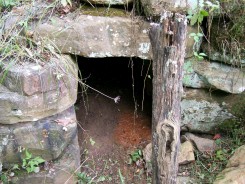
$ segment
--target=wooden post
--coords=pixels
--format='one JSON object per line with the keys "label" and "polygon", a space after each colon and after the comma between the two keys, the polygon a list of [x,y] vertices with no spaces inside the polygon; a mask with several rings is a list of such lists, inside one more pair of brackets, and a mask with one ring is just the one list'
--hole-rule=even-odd
{"label": "wooden post", "polygon": [[172,184],[176,183],[178,168],[178,161],[177,159],[180,142],[180,118],[181,120],[180,104],[182,92],[182,74],[185,52],[186,24],[186,16],[175,13],[175,14],[166,11],[162,14],[160,24],[152,23],[149,34],[153,51],[153,107],[152,123],[153,159],[153,184]]}

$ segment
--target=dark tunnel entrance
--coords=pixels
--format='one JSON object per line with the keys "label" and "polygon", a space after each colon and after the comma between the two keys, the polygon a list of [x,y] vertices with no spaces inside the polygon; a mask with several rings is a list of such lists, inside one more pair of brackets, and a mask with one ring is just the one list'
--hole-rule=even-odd
{"label": "dark tunnel entrance", "polygon": [[[131,182],[142,182],[134,177],[134,168],[127,164],[130,153],[138,149],[142,150],[147,144],[151,142],[151,113],[152,109],[151,105],[152,101],[151,91],[151,70],[150,61],[133,58],[103,58],[95,59],[79,57],[77,59],[81,76],[81,80],[90,86],[101,92],[100,93],[84,86],[80,86],[78,93],[78,99],[76,105],[76,112],[79,125],[79,141],[82,153],[82,160],[92,159],[97,172],[106,175],[110,174],[114,176],[118,176],[118,168],[122,168],[123,173]],[[99,170],[103,168],[103,160],[116,160],[116,164],[112,164],[111,168]],[[115,103],[113,98],[120,96],[120,103]],[[120,183],[116,178],[109,183]],[[102,93],[110,97],[103,96]]]}
{"label": "dark tunnel entrance", "polygon": [[128,58],[104,58],[100,59],[83,58],[78,58],[79,69],[82,76],[81,78],[85,83],[103,93],[111,97],[121,96],[121,101],[126,101],[129,103],[134,103],[135,109],[151,114],[151,96],[152,96],[151,91],[151,78],[152,74],[151,70],[151,64],[149,60],[145,60]]}

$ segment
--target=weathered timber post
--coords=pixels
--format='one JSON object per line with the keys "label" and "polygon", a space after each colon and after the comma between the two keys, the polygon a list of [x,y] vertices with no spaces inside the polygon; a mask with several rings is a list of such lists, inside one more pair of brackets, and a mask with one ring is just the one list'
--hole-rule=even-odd
{"label": "weathered timber post", "polygon": [[178,162],[177,157],[180,144],[180,122],[181,116],[180,107],[180,103],[182,91],[182,72],[184,60],[185,50],[186,26],[186,16],[165,11],[161,16],[161,20],[159,24],[153,23],[151,26],[149,34],[153,51],[153,107],[152,125],[153,157],[153,184],[172,184],[176,183],[178,168]]}

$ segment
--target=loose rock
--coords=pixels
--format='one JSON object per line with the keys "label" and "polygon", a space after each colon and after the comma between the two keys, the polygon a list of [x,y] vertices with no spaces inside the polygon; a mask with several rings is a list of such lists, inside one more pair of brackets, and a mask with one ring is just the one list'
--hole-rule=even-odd
{"label": "loose rock", "polygon": [[236,167],[241,165],[245,165],[245,145],[242,146],[237,149],[236,150],[232,157],[229,160],[226,167]]}
{"label": "loose rock", "polygon": [[184,1],[178,0],[140,0],[142,5],[144,9],[144,13],[148,16],[152,15],[157,16],[155,15],[160,16],[162,12],[162,10],[166,10],[175,12],[180,11],[186,11],[189,9],[195,9],[198,5],[198,1],[196,0],[188,0]]}
{"label": "loose rock", "polygon": [[[233,95],[223,95],[219,94],[219,96],[211,93],[206,90],[189,89],[185,89],[185,96],[183,96],[183,100],[181,102],[181,130],[184,131],[196,132],[209,133],[215,133],[215,131],[220,124],[225,121],[228,121],[235,118],[231,111],[231,109],[234,103],[241,100]],[[241,95],[236,95],[239,96]]]}
{"label": "loose rock", "polygon": [[180,150],[178,158],[178,161],[180,165],[188,164],[189,163],[195,161],[194,152],[192,144],[190,141],[185,141],[185,142],[181,144]]}
{"label": "loose rock", "polygon": [[243,92],[245,89],[245,75],[243,70],[238,68],[231,67],[231,66],[220,63],[215,62],[203,61],[198,61],[194,59],[190,59],[185,61],[184,69],[185,71],[184,72],[183,85],[188,87],[199,88],[210,88],[217,89],[230,93],[238,94]]}
{"label": "loose rock", "polygon": [[195,135],[190,133],[186,133],[183,137],[187,140],[191,141],[196,147],[200,152],[205,153],[213,153],[215,151],[216,147],[215,141],[210,139],[199,137]]}

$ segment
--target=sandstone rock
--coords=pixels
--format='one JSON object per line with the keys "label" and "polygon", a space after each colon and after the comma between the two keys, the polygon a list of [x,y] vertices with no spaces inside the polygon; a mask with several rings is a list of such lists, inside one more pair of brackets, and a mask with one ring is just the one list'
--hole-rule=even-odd
{"label": "sandstone rock", "polygon": [[234,183],[244,184],[245,182],[245,161],[244,157],[245,153],[245,145],[243,145],[236,150],[234,154],[229,160],[227,165],[225,169],[217,176],[215,181],[214,184],[232,183],[236,184]]}
{"label": "sandstone rock", "polygon": [[15,183],[28,184],[39,184],[43,183],[48,184],[60,184],[64,183],[69,184],[73,184],[77,182],[76,175],[76,173],[80,172],[80,150],[79,148],[77,136],[73,137],[73,141],[69,143],[69,145],[64,151],[61,157],[56,160],[52,162],[48,162],[44,168],[38,173],[33,173],[29,174],[25,173],[21,173],[17,176],[12,179],[11,182]]}
{"label": "sandstone rock", "polygon": [[[73,15],[76,16],[72,18],[66,17],[63,19],[53,17],[54,24],[51,22],[47,22],[37,26],[35,29],[34,38],[37,41],[51,40],[63,53],[70,53],[92,58],[109,57],[132,57],[136,56],[145,59],[151,58],[151,47],[148,34],[149,23],[143,21],[138,19],[133,20],[129,17],[105,17],[85,15],[78,15],[80,16]],[[59,34],[55,33],[59,32]]]}
{"label": "sandstone rock", "polygon": [[195,161],[194,152],[192,144],[190,141],[185,141],[185,142],[181,144],[180,153],[179,151],[178,161],[180,165],[188,164],[189,163]]}
{"label": "sandstone rock", "polygon": [[183,137],[187,140],[191,141],[196,147],[200,152],[204,153],[208,152],[210,153],[215,151],[216,147],[215,141],[210,139],[199,137],[195,135],[190,133],[186,133]]}
{"label": "sandstone rock", "polygon": [[148,173],[151,173],[152,171],[152,143],[149,143],[143,150],[143,157],[145,161],[146,164],[145,165],[146,168]]}
{"label": "sandstone rock", "polygon": [[195,180],[191,178],[186,176],[177,176],[177,184],[189,184],[196,183],[193,181]]}
{"label": "sandstone rock", "polygon": [[245,65],[245,57],[242,58],[234,56],[233,54],[233,56],[229,53],[223,53],[214,48],[206,43],[204,44],[203,42],[202,46],[203,52],[207,55],[210,60],[221,62],[232,65],[233,66],[244,67]]}
{"label": "sandstone rock", "polygon": [[195,71],[200,75],[205,78],[209,85],[213,88],[219,89],[223,91],[225,91],[229,93],[236,93],[234,94],[242,93],[245,89],[245,85],[244,80],[245,82],[245,74],[241,69],[230,67],[230,66],[219,63],[213,62],[198,62],[198,63],[195,67]]}
{"label": "sandstone rock", "polygon": [[198,88],[207,88],[209,86],[207,80],[206,82],[205,78],[195,72],[193,65],[196,64],[194,63],[199,61],[195,61],[195,59],[191,58],[193,59],[187,59],[184,64],[184,72],[183,81],[183,85],[187,87]]}
{"label": "sandstone rock", "polygon": [[7,68],[7,72],[2,72],[3,85],[0,85],[0,124],[13,124],[18,122],[33,121],[61,112],[70,107],[75,103],[77,96],[77,67],[69,56],[60,56],[60,58],[53,58],[43,66],[37,63],[32,63],[16,64],[10,67],[7,65],[3,66]]}
{"label": "sandstone rock", "polygon": [[245,145],[242,146],[237,149],[236,150],[232,157],[229,160],[226,167],[236,167],[240,165],[245,165]]}
{"label": "sandstone rock", "polygon": [[209,88],[219,89],[226,92],[235,94],[242,93],[245,89],[245,74],[243,70],[238,68],[231,67],[231,66],[215,62],[201,61],[197,61],[189,59],[185,63],[184,69],[188,72],[185,72],[184,75],[183,84],[188,87],[192,87]]}
{"label": "sandstone rock", "polygon": [[241,166],[233,168],[227,168],[222,171],[216,178],[216,179],[213,184],[245,184],[245,165],[241,165]]}
{"label": "sandstone rock", "polygon": [[207,132],[214,131],[213,127],[214,129],[218,124],[219,123],[232,118],[232,115],[227,112],[223,112],[223,108],[221,107],[216,103],[211,103],[204,100],[198,100],[192,99],[194,100],[188,100],[184,99],[181,103],[181,111],[182,117],[181,126],[182,130],[186,130],[200,132]]}
{"label": "sandstone rock", "polygon": [[[48,161],[58,158],[77,134],[77,124],[74,106],[64,111],[59,114],[48,117],[35,122],[18,123],[11,125],[0,125],[0,135],[1,133],[0,142],[0,153],[1,157],[0,159],[2,162],[4,167],[7,168],[13,164],[21,162],[21,155],[20,149],[25,148],[35,156],[40,156],[44,159]],[[62,121],[69,124],[66,125],[67,131],[63,130],[64,125],[62,125]]]}
{"label": "sandstone rock", "polygon": [[210,93],[209,91],[197,89],[185,89],[185,95],[181,102],[181,130],[184,131],[196,132],[211,133],[215,133],[215,129],[224,121],[228,121],[235,118],[235,117],[231,112],[232,107],[236,102],[240,100],[239,95],[226,95],[228,94],[223,95],[214,93]]}
{"label": "sandstone rock", "polygon": [[197,7],[198,3],[198,1],[196,0],[188,0],[184,1],[180,0],[140,0],[142,5],[144,9],[144,11],[147,16],[154,15],[161,15],[162,11],[162,10],[166,10],[175,12],[180,11],[186,11],[189,9],[194,9]]}
{"label": "sandstone rock", "polygon": [[[194,155],[193,148],[191,142],[187,141],[182,144],[181,143],[181,148],[179,153],[179,157],[178,158],[179,164],[186,164],[195,160]],[[152,172],[152,143],[150,143],[144,148],[143,153],[143,157],[146,163],[146,168],[148,173]]]}
{"label": "sandstone rock", "polygon": [[[128,5],[128,4],[133,2],[133,0],[89,0],[90,3],[94,4],[98,4],[111,5]],[[87,0],[82,0],[86,2],[87,2]]]}
{"label": "sandstone rock", "polygon": [[[81,15],[76,17],[74,21],[67,17],[63,19],[54,18],[56,23],[54,26],[51,22],[47,22],[36,27],[34,38],[36,40],[49,38],[63,53],[70,53],[91,58],[96,57],[138,57],[144,59],[151,59],[152,55],[151,46],[148,35],[149,23],[138,19],[133,20],[129,17],[105,17],[95,16]],[[190,57],[193,56],[193,38],[188,38],[186,43],[187,51],[186,57]],[[196,32],[198,28],[188,26],[188,32]],[[62,30],[59,35],[55,33],[60,30]],[[66,27],[71,27],[71,29],[66,29]],[[198,43],[198,49],[200,46]]]}

